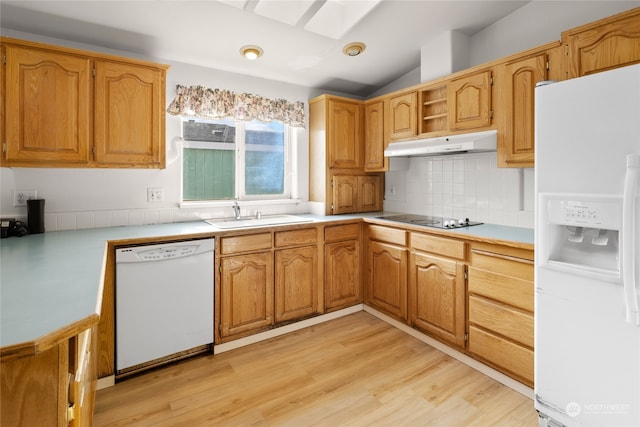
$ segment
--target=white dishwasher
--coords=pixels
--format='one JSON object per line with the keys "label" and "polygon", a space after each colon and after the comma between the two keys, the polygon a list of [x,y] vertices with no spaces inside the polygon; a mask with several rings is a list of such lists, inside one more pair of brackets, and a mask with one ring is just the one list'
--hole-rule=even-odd
{"label": "white dishwasher", "polygon": [[214,239],[194,240],[116,249],[116,284],[115,288],[116,314],[116,377],[121,377],[199,353],[211,351],[214,338]]}

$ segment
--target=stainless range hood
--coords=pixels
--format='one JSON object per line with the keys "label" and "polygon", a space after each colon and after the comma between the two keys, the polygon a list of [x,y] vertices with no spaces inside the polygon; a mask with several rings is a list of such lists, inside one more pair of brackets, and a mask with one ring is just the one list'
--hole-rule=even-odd
{"label": "stainless range hood", "polygon": [[447,136],[390,143],[384,151],[384,157],[407,157],[436,155],[474,152],[497,151],[497,130],[485,131]]}

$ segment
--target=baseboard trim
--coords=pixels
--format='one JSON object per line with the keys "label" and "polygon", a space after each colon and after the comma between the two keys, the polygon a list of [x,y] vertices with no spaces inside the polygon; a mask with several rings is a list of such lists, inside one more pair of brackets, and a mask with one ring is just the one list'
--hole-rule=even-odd
{"label": "baseboard trim", "polygon": [[234,349],[239,348],[282,335],[312,326],[358,312],[363,310],[364,304],[358,304],[353,306],[340,310],[310,318],[249,336],[225,343],[214,345],[214,355],[229,351]]}
{"label": "baseboard trim", "polygon": [[519,393],[533,400],[534,396],[533,389],[482,363],[456,350],[437,340],[432,338],[409,326],[390,317],[367,305],[363,305],[363,310],[368,313],[423,342],[437,349],[470,367],[484,374]]}

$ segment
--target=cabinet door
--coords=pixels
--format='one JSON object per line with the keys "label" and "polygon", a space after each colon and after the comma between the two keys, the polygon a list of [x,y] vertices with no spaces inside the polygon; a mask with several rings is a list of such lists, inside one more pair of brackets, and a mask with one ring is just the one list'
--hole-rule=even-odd
{"label": "cabinet door", "polygon": [[407,275],[408,251],[404,248],[380,242],[370,241],[368,245],[367,274],[368,283],[367,302],[382,311],[404,321],[407,321]]}
{"label": "cabinet door", "polygon": [[534,161],[534,92],[536,83],[547,79],[547,55],[543,53],[535,56],[506,63],[500,71],[501,78],[500,83],[503,89],[503,97],[500,101],[501,113],[504,119],[502,124],[503,128],[500,158],[504,166],[519,167],[533,167]]}
{"label": "cabinet door", "polygon": [[459,130],[486,127],[491,126],[491,92],[492,76],[491,71],[484,71],[453,80],[448,84],[448,110],[449,130]]}
{"label": "cabinet door", "polygon": [[384,104],[385,109],[384,114],[389,141],[413,137],[417,135],[417,92],[411,92],[402,94],[385,99]]}
{"label": "cabinet door", "polygon": [[165,120],[165,83],[164,70],[124,63],[101,61],[96,61],[95,137],[95,163],[103,165],[133,166],[163,168],[165,160],[165,140],[164,136]]}
{"label": "cabinet door", "polygon": [[384,130],[384,101],[380,101],[365,105],[365,116],[364,149],[365,155],[364,166],[364,170],[373,172],[378,171],[385,171],[388,167],[388,162],[384,156],[384,149],[386,148]]}
{"label": "cabinet door", "polygon": [[361,293],[360,266],[360,245],[358,240],[347,240],[343,241],[325,244],[325,286],[324,290],[325,304],[325,310],[331,311],[351,306],[362,302]]}
{"label": "cabinet door", "polygon": [[88,162],[89,156],[92,93],[91,62],[88,58],[32,48],[6,45],[6,131],[6,150],[5,159],[11,164],[19,164],[31,162],[41,165],[57,166],[67,164],[83,164]]}
{"label": "cabinet door", "polygon": [[640,8],[636,8],[629,11],[606,18],[562,33],[562,40],[567,49],[568,59],[567,78],[574,78],[640,62]]}
{"label": "cabinet door", "polygon": [[358,211],[358,177],[354,175],[335,175],[333,178],[333,185],[332,206],[333,214],[353,213]]}
{"label": "cabinet door", "polygon": [[328,167],[333,168],[353,168],[357,169],[362,167],[362,105],[359,103],[354,103],[332,99],[329,99],[328,104],[327,136],[328,162]]}
{"label": "cabinet door", "polygon": [[277,323],[307,316],[316,313],[318,309],[318,264],[317,249],[314,245],[305,247],[279,250],[275,252],[275,319]]}
{"label": "cabinet door", "polygon": [[365,212],[378,211],[382,209],[382,177],[379,175],[366,175],[357,177],[358,188],[357,197],[357,212]]}
{"label": "cabinet door", "polygon": [[455,261],[413,252],[411,256],[409,277],[410,297],[411,304],[409,309],[410,323],[425,332],[453,345],[464,347],[465,309],[465,294],[464,265]]}
{"label": "cabinet door", "polygon": [[271,251],[251,254],[232,256],[221,259],[221,283],[220,287],[221,309],[221,321],[220,334],[223,338],[233,335],[268,327],[273,324],[274,297],[273,292],[273,261]]}

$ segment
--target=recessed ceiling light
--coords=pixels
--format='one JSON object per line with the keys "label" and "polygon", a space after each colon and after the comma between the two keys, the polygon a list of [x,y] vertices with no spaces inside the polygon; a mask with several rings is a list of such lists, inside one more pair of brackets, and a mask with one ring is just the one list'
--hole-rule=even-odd
{"label": "recessed ceiling light", "polygon": [[241,55],[250,60],[254,60],[261,56],[263,54],[263,50],[259,47],[254,45],[247,45],[240,48],[240,51]]}
{"label": "recessed ceiling light", "polygon": [[347,45],[343,48],[343,53],[348,56],[357,56],[363,52],[367,46],[363,43],[359,42],[355,42]]}

